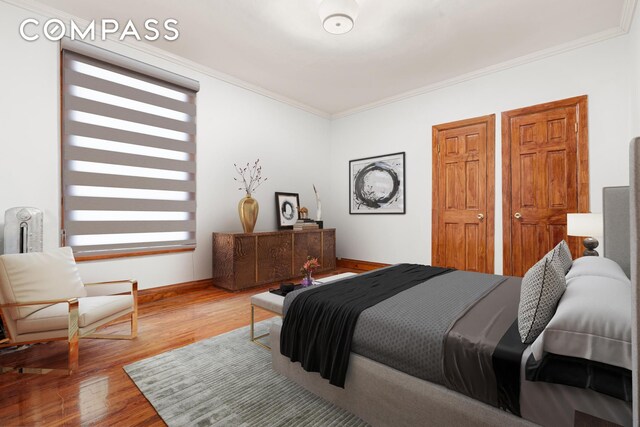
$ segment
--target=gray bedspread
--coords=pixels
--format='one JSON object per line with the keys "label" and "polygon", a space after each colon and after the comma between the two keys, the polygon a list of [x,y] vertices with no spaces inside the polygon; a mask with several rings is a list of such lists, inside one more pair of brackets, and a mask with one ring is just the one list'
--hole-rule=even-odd
{"label": "gray bedspread", "polygon": [[419,378],[444,385],[443,356],[444,338],[449,328],[472,304],[504,280],[503,276],[473,273],[462,271],[453,271],[425,282],[384,301],[366,310],[361,314],[355,329],[351,351]]}
{"label": "gray bedspread", "polygon": [[[507,278],[500,276],[459,271],[454,271],[434,278],[398,294],[362,312],[356,325],[352,343],[352,351],[363,356],[425,380],[444,385],[445,377],[443,368],[444,350],[444,341],[448,331],[456,321],[476,302]],[[287,295],[285,302],[285,314],[292,300],[304,289]]]}

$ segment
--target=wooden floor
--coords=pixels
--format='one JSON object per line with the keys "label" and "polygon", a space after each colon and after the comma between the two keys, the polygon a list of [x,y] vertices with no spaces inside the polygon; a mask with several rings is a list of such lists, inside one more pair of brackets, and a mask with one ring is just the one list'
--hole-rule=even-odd
{"label": "wooden floor", "polygon": [[[124,365],[248,325],[250,320],[250,296],[263,291],[270,286],[264,286],[236,293],[214,288],[191,292],[140,306],[138,337],[132,341],[80,340],[80,371],[72,376],[21,374],[0,374],[0,426],[65,425],[164,425],[159,416],[122,369]],[[37,345],[22,351],[0,355],[0,366],[5,366],[20,360],[22,366],[49,367],[65,367],[67,346],[63,341]],[[274,315],[256,309],[256,321],[263,320]],[[111,326],[108,330],[126,332],[128,323]],[[339,269],[327,274],[336,274],[355,270]]]}

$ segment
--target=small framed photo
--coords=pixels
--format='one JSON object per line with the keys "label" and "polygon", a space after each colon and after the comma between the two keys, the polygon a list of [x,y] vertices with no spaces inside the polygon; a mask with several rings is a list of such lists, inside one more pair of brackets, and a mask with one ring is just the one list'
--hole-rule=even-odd
{"label": "small framed photo", "polygon": [[352,160],[349,163],[349,198],[350,214],[405,214],[405,152]]}
{"label": "small framed photo", "polygon": [[299,213],[299,197],[298,193],[291,193],[277,192],[275,193],[278,225],[278,229],[292,229],[294,224],[297,222]]}

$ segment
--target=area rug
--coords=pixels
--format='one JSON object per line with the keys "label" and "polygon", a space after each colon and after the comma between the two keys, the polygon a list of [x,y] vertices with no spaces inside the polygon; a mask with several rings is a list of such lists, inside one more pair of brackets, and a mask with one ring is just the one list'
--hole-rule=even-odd
{"label": "area rug", "polygon": [[[316,396],[272,370],[270,352],[249,341],[249,328],[245,327],[125,366],[125,371],[156,410],[165,423],[170,426],[358,426],[367,426],[365,422],[348,412]],[[265,333],[271,322],[279,320],[265,320],[256,324],[257,334]]]}

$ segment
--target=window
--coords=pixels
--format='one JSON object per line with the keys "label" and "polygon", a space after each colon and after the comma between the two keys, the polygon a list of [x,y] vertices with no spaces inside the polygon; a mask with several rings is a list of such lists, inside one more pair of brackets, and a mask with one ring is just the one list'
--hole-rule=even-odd
{"label": "window", "polygon": [[199,88],[196,82],[83,43],[64,41],[62,55],[62,244],[72,247],[78,260],[194,249],[196,244],[196,93]]}

